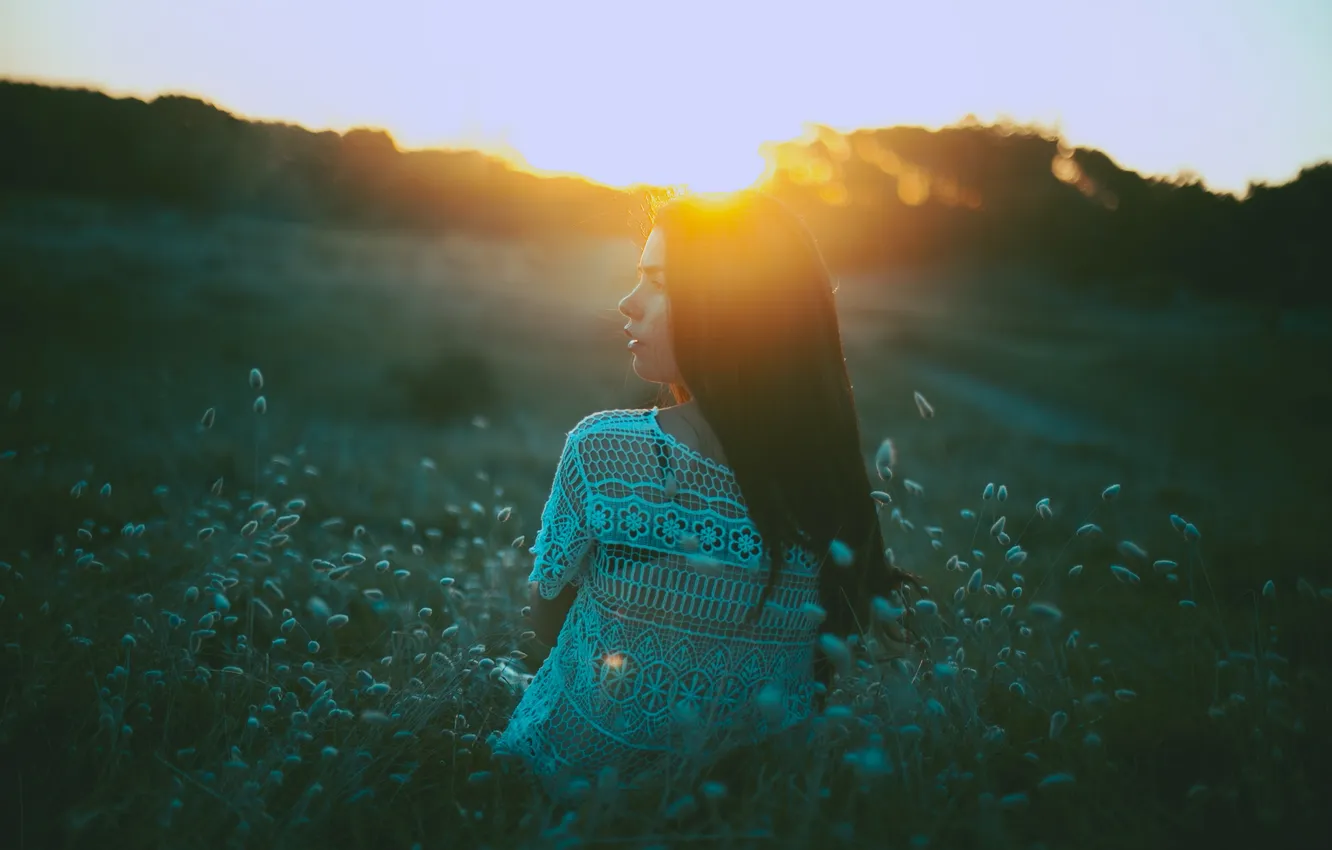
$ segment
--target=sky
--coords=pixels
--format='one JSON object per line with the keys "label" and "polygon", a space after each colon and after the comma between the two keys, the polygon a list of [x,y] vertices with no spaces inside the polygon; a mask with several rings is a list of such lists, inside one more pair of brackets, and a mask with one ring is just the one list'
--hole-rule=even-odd
{"label": "sky", "polygon": [[503,153],[539,173],[575,173],[615,187],[643,183],[721,192],[751,184],[764,170],[760,144],[803,137],[812,122],[841,131],[897,125],[944,126],[971,114],[986,122],[1002,118],[1057,128],[1070,144],[1100,148],[1123,166],[1148,174],[1197,173],[1213,189],[1242,193],[1250,180],[1285,182],[1304,165],[1332,158],[1332,0],[970,0],[747,2],[740,0],[355,0],[0,0],[0,77],[81,86],[148,99],[162,93],[194,94],[242,117],[293,122],[314,129],[385,128],[402,148],[469,147]]}

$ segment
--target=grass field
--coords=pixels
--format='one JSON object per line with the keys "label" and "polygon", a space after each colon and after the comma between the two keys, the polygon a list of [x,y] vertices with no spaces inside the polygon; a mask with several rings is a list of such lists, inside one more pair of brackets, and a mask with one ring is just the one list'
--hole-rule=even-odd
{"label": "grass field", "polygon": [[[885,436],[899,451],[883,528],[899,563],[926,576],[937,612],[907,599],[907,616],[932,638],[927,653],[846,674],[808,740],[704,785],[628,796],[608,778],[571,811],[555,810],[488,758],[487,737],[501,728],[539,654],[519,616],[532,539],[565,434],[586,412],[654,404],[655,391],[632,375],[614,304],[632,285],[632,243],[503,244],[466,237],[362,232],[9,198],[0,214],[0,548],[5,846],[296,846],[611,845],[1052,847],[1309,842],[1328,831],[1331,587],[1326,532],[1332,324],[1325,315],[1284,315],[1233,304],[1136,303],[1109,293],[1074,292],[1033,276],[906,273],[843,277],[838,296],[868,465]],[[928,399],[936,414],[922,418],[914,392]],[[1008,540],[989,533],[1001,515]]]}

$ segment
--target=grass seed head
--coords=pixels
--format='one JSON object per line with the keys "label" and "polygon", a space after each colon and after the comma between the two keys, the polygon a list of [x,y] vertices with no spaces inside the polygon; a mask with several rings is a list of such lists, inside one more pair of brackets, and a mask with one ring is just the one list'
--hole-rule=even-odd
{"label": "grass seed head", "polygon": [[1035,623],[1046,626],[1055,625],[1063,619],[1063,614],[1061,610],[1052,604],[1040,602],[1034,602],[1028,608],[1028,612]]}
{"label": "grass seed head", "polygon": [[932,406],[920,392],[916,391],[914,394],[914,399],[920,415],[922,419],[928,420],[934,418],[935,412]]}
{"label": "grass seed head", "polygon": [[845,568],[850,566],[854,560],[854,553],[850,546],[838,539],[834,539],[831,543],[829,548],[829,552],[834,562],[837,566]]}
{"label": "grass seed head", "polygon": [[896,448],[891,439],[885,438],[876,452],[875,461],[876,470],[880,478],[885,481],[891,480],[893,473],[893,468],[896,464],[897,458]]}
{"label": "grass seed head", "polygon": [[1135,585],[1140,583],[1140,577],[1135,573],[1122,565],[1112,564],[1110,567],[1112,573],[1117,580],[1122,583],[1131,584]]}
{"label": "grass seed head", "polygon": [[977,568],[972,574],[968,582],[964,587],[965,591],[972,594],[979,593],[984,582],[982,569]]}

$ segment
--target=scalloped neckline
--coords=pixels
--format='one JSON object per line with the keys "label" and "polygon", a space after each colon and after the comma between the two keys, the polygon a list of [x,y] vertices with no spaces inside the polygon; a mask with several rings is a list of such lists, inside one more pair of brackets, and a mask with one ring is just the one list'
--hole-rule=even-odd
{"label": "scalloped neckline", "polygon": [[665,431],[661,426],[658,420],[659,408],[655,406],[648,411],[648,417],[657,434],[673,447],[677,447],[700,462],[718,472],[723,473],[734,480],[734,472],[730,467],[707,456],[690,446],[680,441],[673,435]]}

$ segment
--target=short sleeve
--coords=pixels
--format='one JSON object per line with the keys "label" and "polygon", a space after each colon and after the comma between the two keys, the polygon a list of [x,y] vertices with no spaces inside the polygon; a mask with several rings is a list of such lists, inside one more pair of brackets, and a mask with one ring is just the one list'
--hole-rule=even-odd
{"label": "short sleeve", "polygon": [[539,583],[539,592],[543,598],[554,599],[567,584],[580,584],[585,568],[583,560],[594,541],[587,519],[589,488],[580,455],[581,429],[576,427],[568,436],[557,467],[550,495],[542,513],[541,525],[530,551],[535,559],[529,581]]}

